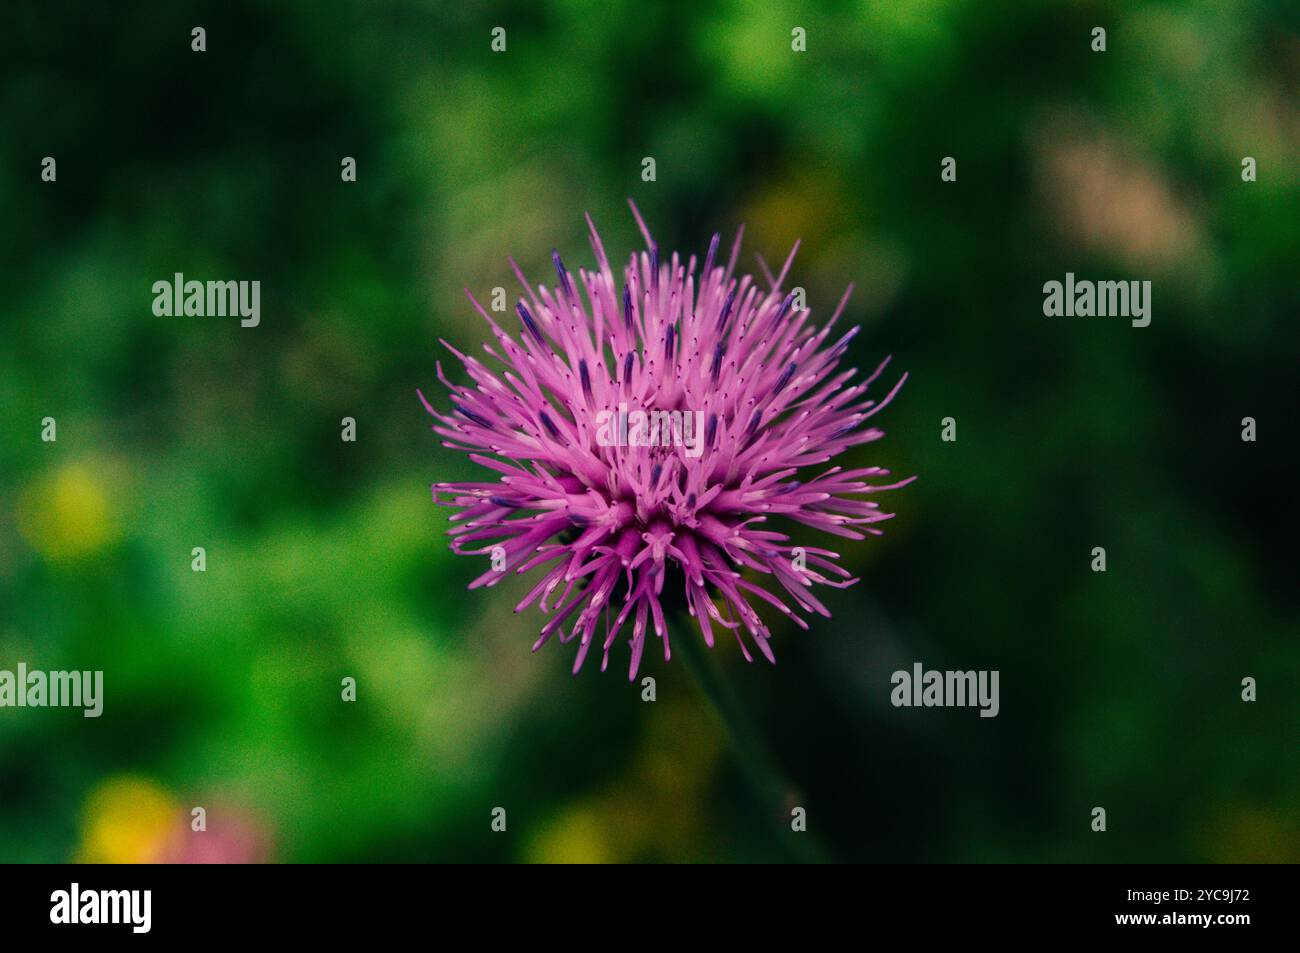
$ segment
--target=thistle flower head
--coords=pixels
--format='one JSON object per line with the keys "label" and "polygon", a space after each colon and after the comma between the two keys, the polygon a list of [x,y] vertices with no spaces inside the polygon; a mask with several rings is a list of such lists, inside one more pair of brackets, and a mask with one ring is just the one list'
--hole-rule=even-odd
{"label": "thistle flower head", "polygon": [[635,678],[651,626],[671,658],[664,603],[672,598],[689,610],[710,648],[717,632],[731,631],[749,661],[751,645],[771,662],[770,630],[755,607],[765,602],[806,629],[802,613],[831,614],[812,592],[815,584],[844,588],[856,582],[831,550],[793,543],[785,530],[800,525],[850,540],[882,532],[874,525],[890,517],[869,496],[910,483],[870,484],[889,471],[825,466],[846,449],[884,436],[867,421],[891,401],[906,375],[879,402],[865,396],[889,360],[861,383],[839,365],[858,328],[833,336],[851,287],[828,322],[816,327],[796,294],[782,290],[797,247],[776,277],[735,276],[743,228],[723,264],[715,234],[702,264],[661,255],[633,204],[646,245],[617,278],[588,216],[596,269],[570,272],[555,253],[556,286],[532,288],[511,261],[524,290],[512,335],[469,296],[496,339],[485,347],[491,366],[442,342],[463,364],[473,384],[452,384],[438,365],[438,377],[451,392],[451,412],[439,412],[420,396],[446,446],[467,452],[486,471],[481,482],[436,483],[434,500],[457,509],[450,532],[455,553],[492,556],[495,564],[469,587],[494,586],[508,573],[542,572],[516,611],[537,602],[547,616],[533,651],[552,638],[578,642],[574,673],[599,641],[604,669],[616,637],[630,626],[630,678]]}

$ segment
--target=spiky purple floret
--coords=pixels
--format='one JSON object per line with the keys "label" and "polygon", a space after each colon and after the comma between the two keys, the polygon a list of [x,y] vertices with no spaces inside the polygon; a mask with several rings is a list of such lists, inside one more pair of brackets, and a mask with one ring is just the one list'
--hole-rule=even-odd
{"label": "spiky purple floret", "polygon": [[[868,485],[862,478],[888,476],[880,467],[844,471],[837,466],[800,480],[805,468],[828,462],[852,445],[878,440],[884,431],[862,425],[893,399],[906,375],[878,402],[862,397],[889,361],[860,383],[848,385],[857,369],[837,369],[856,327],[827,348],[826,342],[852,291],[847,289],[830,321],[818,330],[782,288],[798,245],[764,292],[750,275],[734,278],[743,230],[738,232],[726,267],[714,264],[719,238],[714,235],[697,285],[695,259],[659,261],[659,250],[633,205],[648,251],[632,255],[620,290],[590,216],[587,220],[597,269],[572,275],[553,252],[558,286],[532,289],[512,261],[526,298],[517,305],[522,330],[511,336],[469,295],[500,345],[483,349],[502,366],[496,370],[442,342],[462,362],[475,386],[451,384],[438,365],[438,377],[453,394],[451,415],[440,414],[420,395],[445,443],[500,476],[486,482],[434,484],[455,509],[452,549],[459,554],[505,553],[506,569],[521,573],[552,563],[515,611],[538,601],[547,619],[534,646],[535,652],[558,632],[561,642],[580,639],[573,672],[580,670],[604,615],[602,671],[618,632],[632,619],[630,679],[636,676],[650,623],[671,657],[662,599],[671,566],[706,643],[712,648],[714,624],[733,631],[747,660],[752,660],[742,629],[771,662],[770,633],[749,599],[768,601],[805,630],[805,619],[752,577],[764,573],[779,583],[800,611],[830,615],[811,590],[814,583],[842,588],[857,582],[828,549],[792,545],[789,535],[763,527],[770,514],[851,540],[882,531],[873,525],[891,517],[872,500],[852,499],[907,484]],[[597,440],[597,417],[620,406],[701,412],[706,421],[702,455],[691,457],[684,446],[606,446]],[[506,574],[490,568],[469,587],[493,586]]]}

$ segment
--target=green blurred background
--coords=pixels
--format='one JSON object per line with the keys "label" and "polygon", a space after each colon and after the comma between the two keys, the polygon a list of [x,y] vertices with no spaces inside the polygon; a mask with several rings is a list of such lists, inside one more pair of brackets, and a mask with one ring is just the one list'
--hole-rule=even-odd
{"label": "green blurred background", "polygon": [[[796,786],[814,833],[837,859],[899,861],[1292,861],[1300,859],[1296,565],[1297,89],[1300,67],[1294,4],[1279,2],[840,2],[223,3],[24,4],[5,11],[0,90],[0,667],[104,669],[105,712],[0,708],[0,860],[783,860],[799,853],[749,791],[723,728],[682,667],[646,651],[659,700],[645,704],[618,648],[610,672],[569,677],[572,646],[528,652],[541,616],[511,612],[529,582],[465,593],[486,563],[451,557],[428,484],[473,472],[432,434],[414,389],[445,399],[433,373],[441,336],[469,351],[488,337],[460,290],[514,289],[506,255],[542,282],[555,246],[571,267],[591,266],[581,213],[591,211],[615,265],[642,246],[624,199],[634,196],[663,247],[702,254],[712,233],[747,223],[745,269],[805,240],[793,277],[823,320],[850,281],[859,367],[888,355],[913,377],[881,421],[889,435],[851,458],[921,478],[887,500],[898,514],[882,539],[838,547],[863,582],[825,597],[835,616],[804,633],[773,619],[778,666],[745,665],[733,641],[713,654]],[[889,675],[912,665],[1001,671],[1001,714],[889,706]],[[234,318],[154,317],[151,284],[174,274],[262,281],[262,326],[243,330]],[[1041,286],[1064,275],[1153,281],[1153,323],[1043,317]],[[208,832],[189,833],[191,807],[207,808]],[[1091,547],[1107,547],[1108,572],[1090,572]],[[357,158],[358,182],[340,182],[341,157]],[[190,571],[191,547],[207,547],[207,573]],[[940,182],[942,157],[958,159],[958,182]],[[207,53],[190,52],[191,27],[207,29]],[[490,831],[492,807],[507,807],[508,832]],[[342,677],[358,679],[358,702],[340,701]],[[57,184],[39,181],[45,155],[57,158]],[[1258,442],[1241,442],[1242,417],[1258,419]],[[958,420],[958,442],[939,441],[944,416]],[[342,417],[356,417],[357,443],[340,441]],[[57,418],[57,443],[39,440],[44,416]],[[1240,700],[1244,676],[1258,679],[1259,701]],[[1258,182],[1241,181],[1242,157],[1258,160]],[[507,29],[507,52],[490,51],[492,27]],[[1107,52],[1090,50],[1092,27],[1107,28]],[[1108,832],[1089,830],[1096,805],[1108,810]],[[657,182],[641,182],[642,157],[657,159]],[[793,27],[807,29],[807,53],[791,52]]]}

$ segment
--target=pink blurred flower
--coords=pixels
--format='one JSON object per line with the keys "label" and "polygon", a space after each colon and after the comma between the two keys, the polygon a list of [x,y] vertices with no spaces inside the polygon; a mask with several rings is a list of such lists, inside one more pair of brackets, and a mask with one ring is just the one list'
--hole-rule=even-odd
{"label": "pink blurred flower", "polygon": [[194,831],[192,817],[186,815],[174,829],[157,859],[158,863],[175,864],[246,864],[265,863],[271,859],[271,841],[266,829],[251,815],[241,809],[217,807],[206,816],[205,830]]}

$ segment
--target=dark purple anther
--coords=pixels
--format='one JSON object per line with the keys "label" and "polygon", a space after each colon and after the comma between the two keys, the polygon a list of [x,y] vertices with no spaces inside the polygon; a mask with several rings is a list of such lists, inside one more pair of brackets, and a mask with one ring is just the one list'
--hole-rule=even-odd
{"label": "dark purple anther", "polygon": [[780,323],[788,314],[795,298],[795,293],[791,291],[784,300],[776,316],[775,323]]}
{"label": "dark purple anther", "polygon": [[545,346],[545,341],[534,319],[527,308],[524,302],[520,301],[517,305],[517,311],[522,321],[527,329],[539,344]]}
{"label": "dark purple anther", "polygon": [[557,428],[549,416],[545,411],[540,411],[539,417],[543,425],[547,431],[554,439],[559,440],[561,436]]}
{"label": "dark purple anther", "polygon": [[566,296],[570,301],[574,300],[573,290],[570,277],[562,262],[557,249],[553,251],[553,264]]}
{"label": "dark purple anther", "polygon": [[712,237],[706,257],[703,270],[701,274],[701,284],[707,281],[711,272],[720,240],[720,234],[716,233]]}
{"label": "dark purple anther", "polygon": [[484,418],[460,404],[453,402],[453,407],[472,422],[486,429],[492,429],[492,425]]}
{"label": "dark purple anther", "polygon": [[593,399],[590,376],[588,366],[586,360],[582,359],[579,364],[579,368],[581,384],[584,393],[589,400]]}
{"label": "dark purple anther", "polygon": [[718,323],[718,334],[725,333],[727,323],[733,306],[736,293],[734,287],[729,293],[720,312]]}
{"label": "dark purple anther", "polygon": [[860,331],[860,326],[856,326],[844,334],[827,353],[828,360],[838,359],[844,352],[847,348],[849,343]]}
{"label": "dark purple anther", "polygon": [[787,366],[778,380],[773,392],[773,397],[778,394],[788,385],[796,370],[796,363],[791,361]]}

